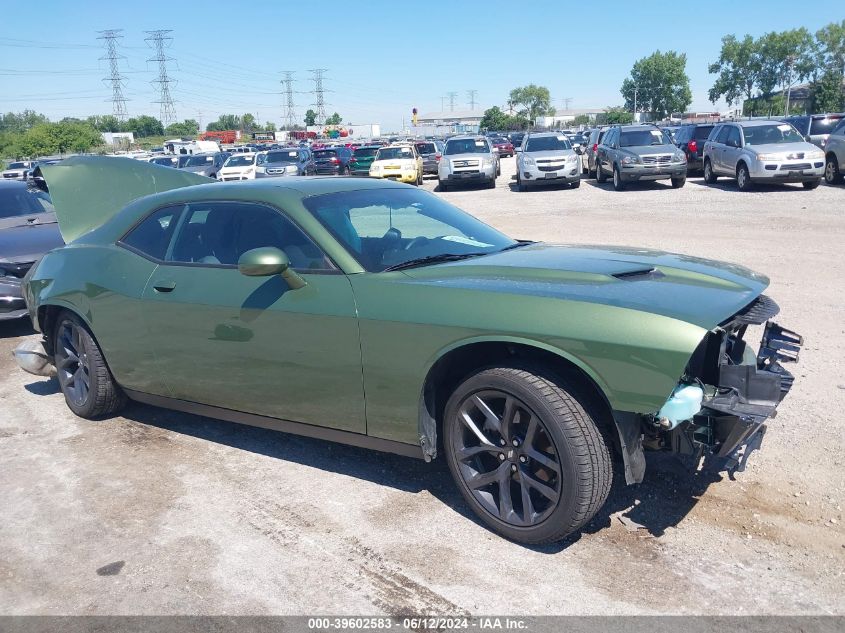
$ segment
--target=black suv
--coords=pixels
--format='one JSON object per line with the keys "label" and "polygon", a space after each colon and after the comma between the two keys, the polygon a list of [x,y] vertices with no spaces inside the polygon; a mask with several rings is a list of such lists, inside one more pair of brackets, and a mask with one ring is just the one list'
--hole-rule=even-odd
{"label": "black suv", "polygon": [[703,172],[703,152],[705,142],[715,126],[715,123],[697,123],[695,124],[685,124],[679,127],[675,133],[674,138],[675,145],[683,151],[687,158],[687,168],[688,174],[691,172]]}

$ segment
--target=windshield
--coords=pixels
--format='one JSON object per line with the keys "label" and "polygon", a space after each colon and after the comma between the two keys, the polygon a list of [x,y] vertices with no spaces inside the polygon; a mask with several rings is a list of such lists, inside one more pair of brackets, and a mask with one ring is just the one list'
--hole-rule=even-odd
{"label": "windshield", "polygon": [[622,130],[620,136],[619,147],[629,147],[673,144],[668,136],[663,130],[657,129],[646,129],[644,130]]}
{"label": "windshield", "polygon": [[385,148],[379,149],[376,156],[376,160],[413,159],[413,153],[410,147],[389,147]]}
{"label": "windshield", "polygon": [[809,134],[812,135],[818,135],[829,134],[838,124],[842,118],[841,116],[829,116],[825,118],[812,119]]}
{"label": "windshield", "polygon": [[228,159],[224,165],[224,167],[232,167],[247,166],[255,164],[255,155],[233,155]]}
{"label": "windshield", "polygon": [[27,164],[22,162],[12,162],[8,167],[8,169],[18,169],[27,168]]}
{"label": "windshield", "polygon": [[49,195],[39,189],[20,186],[0,187],[0,218],[7,218],[54,211]]}
{"label": "windshield", "polygon": [[773,123],[764,125],[743,127],[743,132],[746,145],[762,145],[786,143],[795,143],[804,142],[804,138],[798,133],[792,125],[784,123],[780,124]]}
{"label": "windshield", "polygon": [[164,157],[160,158],[155,158],[150,161],[153,163],[159,165],[168,167],[173,166],[177,162],[175,158],[171,157]]}
{"label": "windshield", "polygon": [[193,155],[188,158],[184,166],[187,167],[196,167],[209,165],[214,163],[214,156]]}
{"label": "windshield", "polygon": [[337,158],[337,152],[334,150],[320,150],[314,152],[314,156],[316,159],[333,158]]}
{"label": "windshield", "polygon": [[694,138],[699,141],[707,140],[714,126],[699,126],[695,128],[694,134]]}
{"label": "windshield", "polygon": [[454,155],[472,153],[490,153],[490,148],[486,140],[482,139],[457,139],[447,141],[444,153],[446,155]]}
{"label": "windshield", "polygon": [[375,156],[378,151],[378,148],[359,148],[354,151],[354,156],[357,158],[367,157],[371,157]]}
{"label": "windshield", "polygon": [[434,143],[417,143],[416,146],[417,151],[421,154],[431,154],[436,153],[436,147]]}
{"label": "windshield", "polygon": [[267,153],[266,158],[266,163],[286,163],[297,162],[299,157],[299,152],[295,151],[272,151]]}
{"label": "windshield", "polygon": [[544,151],[565,150],[572,149],[571,144],[564,134],[554,136],[543,136],[535,137],[529,136],[525,151],[530,152]]}
{"label": "windshield", "polygon": [[420,258],[450,254],[493,253],[518,243],[431,193],[414,189],[380,189],[373,189],[332,193],[305,198],[302,203],[347,249],[370,272],[381,272],[386,268]]}
{"label": "windshield", "polygon": [[184,167],[188,164],[186,163],[193,157],[190,155],[185,154],[183,155],[179,155],[177,158],[177,167],[180,168]]}

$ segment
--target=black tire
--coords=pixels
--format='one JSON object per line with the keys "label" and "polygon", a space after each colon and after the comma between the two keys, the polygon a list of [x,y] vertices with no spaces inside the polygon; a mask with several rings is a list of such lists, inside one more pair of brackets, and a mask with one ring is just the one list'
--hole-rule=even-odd
{"label": "black tire", "polygon": [[569,184],[572,189],[579,188],[581,183],[580,179],[579,179],[575,181]]}
{"label": "black tire", "polygon": [[487,188],[492,189],[496,187],[496,177],[494,176],[487,184]]}
{"label": "black tire", "polygon": [[447,191],[447,186],[443,181],[438,178],[438,189],[443,192]]}
{"label": "black tire", "polygon": [[123,408],[126,402],[126,396],[115,381],[107,365],[100,349],[84,322],[72,312],[64,311],[58,316],[53,333],[54,360],[56,367],[59,384],[68,406],[76,416],[88,419],[95,419],[113,414]]}
{"label": "black tire", "polygon": [[676,178],[671,178],[671,186],[676,189],[684,187],[686,180],[686,176],[682,177]]}
{"label": "black tire", "polygon": [[718,178],[714,171],[713,171],[711,162],[709,158],[704,160],[703,173],[704,180],[708,184],[715,184]]}
{"label": "black tire", "polygon": [[816,189],[821,184],[821,178],[816,180],[803,182],[802,185],[805,190],[811,190]]}
{"label": "black tire", "polygon": [[843,181],[843,175],[840,170],[837,157],[832,152],[826,157],[825,172],[825,180],[827,184],[832,185],[841,184]]}
{"label": "black tire", "polygon": [[599,164],[598,159],[596,162],[595,177],[598,183],[604,183],[606,180],[606,176],[602,170],[600,163]]}
{"label": "black tire", "polygon": [[614,165],[613,170],[613,186],[615,191],[623,191],[625,187],[621,177],[621,173],[618,166]]}
{"label": "black tire", "polygon": [[750,174],[746,165],[744,162],[740,162],[737,168],[737,185],[740,191],[747,192],[753,190],[753,185],[750,178]]}
{"label": "black tire", "polygon": [[[592,519],[607,499],[612,480],[612,466],[609,450],[598,427],[584,405],[578,390],[564,379],[547,377],[542,371],[529,367],[499,367],[480,370],[461,383],[449,399],[444,414],[443,439],[448,465],[461,494],[480,519],[494,531],[514,541],[533,544],[557,541],[579,529]],[[502,417],[500,429],[510,429],[500,433],[484,424],[482,433],[491,438],[490,446],[478,444],[482,450],[465,447],[464,441],[468,436],[470,444],[477,435],[464,420],[463,412],[472,410],[476,418],[483,409],[475,408],[476,397],[486,399],[490,411]],[[504,398],[503,409],[509,400],[520,413],[505,426],[505,411],[495,413],[496,394]],[[486,476],[497,475],[488,483],[471,487],[471,482],[489,468]],[[546,492],[528,493],[528,509],[525,500],[525,490],[539,483],[545,484]],[[505,480],[508,484],[509,510],[499,489]],[[491,491],[472,492],[495,484],[497,500]],[[522,494],[514,504],[513,486],[518,486]],[[545,494],[557,493],[554,502]]]}
{"label": "black tire", "polygon": [[520,176],[518,169],[517,170],[517,189],[519,192],[523,192],[527,191],[527,187],[526,186],[523,182]]}
{"label": "black tire", "polygon": [[424,184],[424,176],[422,171],[418,171],[418,176],[417,185],[419,186]]}

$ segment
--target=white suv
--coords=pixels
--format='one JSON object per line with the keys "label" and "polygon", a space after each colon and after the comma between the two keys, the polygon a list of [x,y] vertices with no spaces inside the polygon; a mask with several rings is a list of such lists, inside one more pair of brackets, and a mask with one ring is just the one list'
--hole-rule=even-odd
{"label": "white suv", "polygon": [[491,188],[495,187],[496,178],[499,173],[499,162],[498,155],[487,138],[483,136],[460,136],[447,139],[442,157],[438,165],[438,183],[441,191],[446,191],[448,187],[456,184],[485,183]]}
{"label": "white suv", "polygon": [[574,188],[580,187],[581,169],[580,156],[573,147],[568,137],[561,133],[530,133],[524,138],[521,150],[517,154],[517,183],[519,191],[525,191],[527,187],[537,184],[567,184]]}

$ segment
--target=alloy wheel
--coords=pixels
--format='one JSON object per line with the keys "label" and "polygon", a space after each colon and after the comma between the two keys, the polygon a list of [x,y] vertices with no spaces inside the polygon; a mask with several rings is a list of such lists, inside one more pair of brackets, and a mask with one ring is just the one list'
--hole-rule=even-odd
{"label": "alloy wheel", "polygon": [[59,380],[68,399],[78,406],[84,405],[90,391],[90,370],[89,361],[78,326],[70,321],[66,321],[61,324],[55,352],[56,364]]}
{"label": "alloy wheel", "polygon": [[542,420],[524,403],[512,395],[498,390],[486,390],[473,393],[463,401],[457,411],[458,423],[453,426],[451,444],[463,483],[479,504],[494,517],[510,525],[521,527],[535,526],[547,518],[557,508],[561,495],[561,466],[558,453]]}
{"label": "alloy wheel", "polygon": [[825,168],[825,179],[828,184],[835,184],[837,177],[837,166],[834,158],[829,158],[826,163]]}

